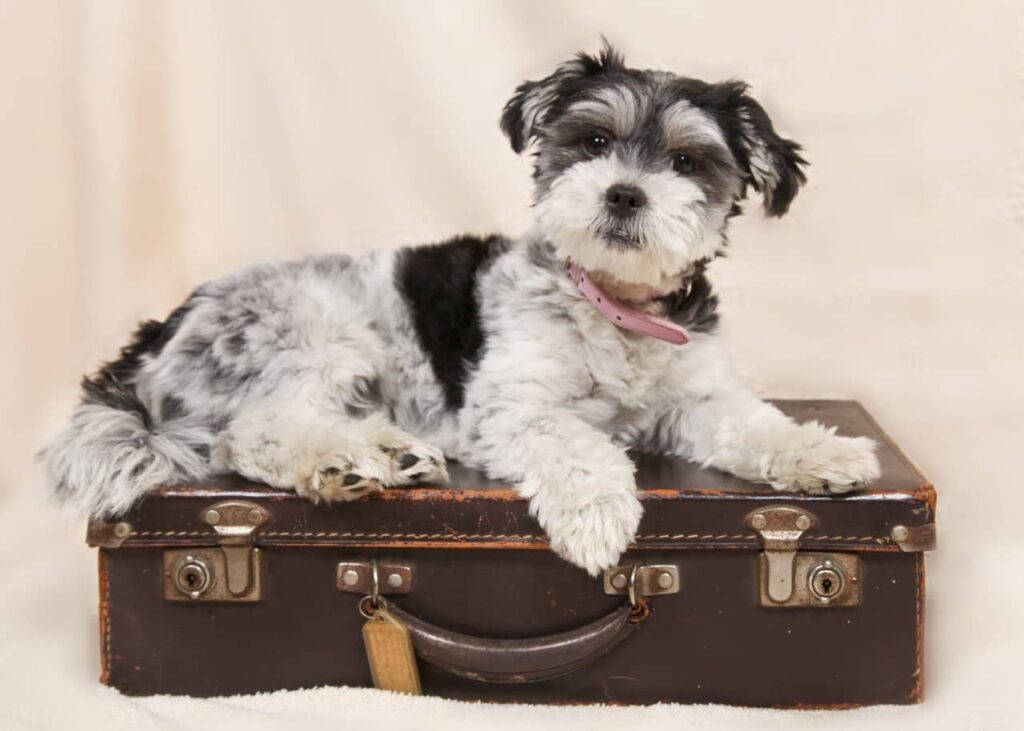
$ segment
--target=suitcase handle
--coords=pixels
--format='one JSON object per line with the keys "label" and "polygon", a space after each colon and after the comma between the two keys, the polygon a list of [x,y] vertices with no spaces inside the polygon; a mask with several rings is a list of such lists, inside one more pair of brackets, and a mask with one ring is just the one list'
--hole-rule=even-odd
{"label": "suitcase handle", "polygon": [[650,613],[646,600],[641,599],[636,606],[627,603],[594,622],[566,632],[528,639],[494,639],[471,636],[440,628],[389,604],[388,611],[409,628],[416,654],[424,661],[458,676],[491,683],[526,683],[543,681],[567,675],[590,664],[633,634]]}

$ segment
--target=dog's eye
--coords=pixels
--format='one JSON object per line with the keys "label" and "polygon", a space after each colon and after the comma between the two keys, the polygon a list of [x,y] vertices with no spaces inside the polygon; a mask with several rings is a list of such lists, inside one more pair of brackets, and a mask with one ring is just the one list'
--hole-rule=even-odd
{"label": "dog's eye", "polygon": [[600,155],[606,150],[610,142],[607,136],[600,134],[593,134],[585,138],[583,142],[583,146],[588,153],[592,155]]}
{"label": "dog's eye", "polygon": [[672,157],[672,165],[675,172],[684,175],[690,174],[694,172],[698,169],[698,161],[691,155],[684,153],[678,153]]}

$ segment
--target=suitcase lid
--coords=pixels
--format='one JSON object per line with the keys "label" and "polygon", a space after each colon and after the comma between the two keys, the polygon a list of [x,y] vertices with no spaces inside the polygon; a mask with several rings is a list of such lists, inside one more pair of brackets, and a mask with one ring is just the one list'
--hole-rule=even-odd
{"label": "suitcase lid", "polygon": [[[549,541],[528,511],[527,502],[508,485],[458,464],[449,463],[450,484],[444,487],[392,488],[380,495],[335,505],[315,505],[291,492],[248,482],[237,476],[219,477],[199,484],[162,488],[145,499],[119,522],[90,522],[88,544],[107,548],[218,545],[226,531],[211,526],[207,512],[222,503],[241,501],[264,509],[250,529],[252,544],[270,546],[338,546],[384,548],[469,548],[544,549]],[[792,506],[808,512],[813,522],[800,538],[800,547],[813,550],[918,551],[934,548],[935,491],[859,403],[854,401],[793,400],[774,402],[785,412],[800,421],[815,419],[849,436],[870,436],[878,442],[882,476],[867,490],[847,495],[820,496],[781,492],[676,458],[634,454],[644,513],[635,543],[635,549],[759,549],[763,541],[751,516],[772,506]]]}

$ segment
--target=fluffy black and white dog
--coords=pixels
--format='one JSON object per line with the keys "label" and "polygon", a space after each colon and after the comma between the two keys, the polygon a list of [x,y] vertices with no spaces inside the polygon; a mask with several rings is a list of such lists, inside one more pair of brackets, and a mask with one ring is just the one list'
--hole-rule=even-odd
{"label": "fluffy black and white dog", "polygon": [[[203,285],[163,322],[145,322],[118,359],[84,381],[84,398],[65,431],[42,454],[56,491],[96,515],[117,516],[155,487],[229,471],[321,501],[344,501],[406,484],[446,481],[445,455],[517,484],[559,555],[593,573],[615,563],[634,535],[642,512],[627,447],[674,454],[785,490],[848,492],[879,475],[872,441],[840,436],[816,423],[797,424],[755,396],[734,373],[714,334],[718,316],[704,268],[723,250],[727,225],[750,186],[761,194],[768,215],[784,215],[805,178],[798,145],[777,135],[768,116],[740,81],[712,84],[667,73],[630,69],[609,46],[596,56],[580,54],[546,78],[522,84],[505,108],[500,123],[517,153],[535,144],[536,224],[522,239],[461,237],[433,246],[261,265]],[[566,270],[571,261],[621,307],[686,326],[691,342],[679,346],[619,326],[586,297]]]}

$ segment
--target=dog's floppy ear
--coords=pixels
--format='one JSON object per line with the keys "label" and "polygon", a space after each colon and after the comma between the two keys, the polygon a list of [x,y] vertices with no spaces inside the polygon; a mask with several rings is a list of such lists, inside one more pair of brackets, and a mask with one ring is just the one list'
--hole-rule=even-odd
{"label": "dog's floppy ear", "polygon": [[802,168],[808,164],[800,154],[801,145],[778,135],[768,115],[762,106],[747,93],[748,87],[744,82],[728,82],[718,86],[726,95],[726,119],[722,120],[735,156],[751,184],[762,196],[765,210],[768,215],[777,217],[785,214],[800,188],[807,180]]}
{"label": "dog's floppy ear", "polygon": [[551,111],[561,97],[570,93],[578,82],[586,78],[611,71],[625,69],[623,57],[604,39],[603,49],[595,56],[581,52],[573,59],[561,65],[549,76],[538,81],[526,81],[518,87],[515,94],[505,105],[500,122],[501,128],[509,138],[513,150],[520,154],[532,140],[542,135],[545,122],[549,120]]}

